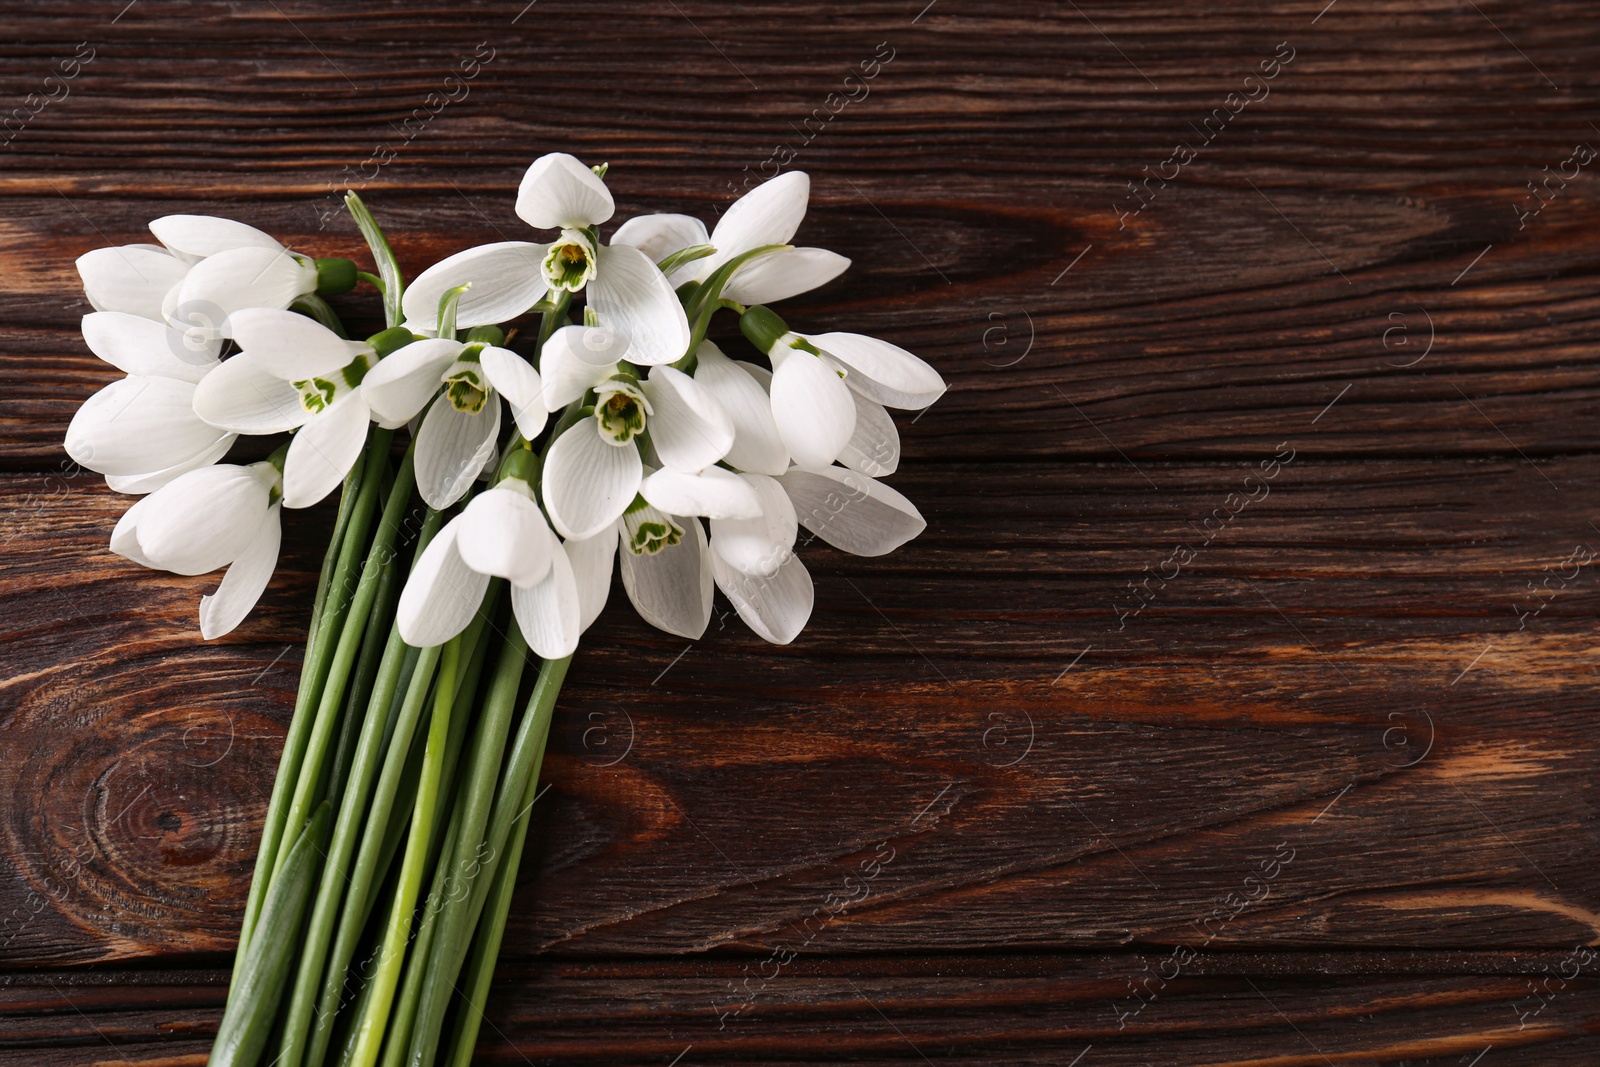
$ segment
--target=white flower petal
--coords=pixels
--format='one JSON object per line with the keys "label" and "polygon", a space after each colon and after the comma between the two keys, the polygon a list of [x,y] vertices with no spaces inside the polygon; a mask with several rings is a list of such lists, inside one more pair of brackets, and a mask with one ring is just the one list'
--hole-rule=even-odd
{"label": "white flower petal", "polygon": [[274,504],[269,509],[255,537],[240,555],[229,566],[216,592],[201,598],[199,614],[202,638],[209,640],[225,635],[237,627],[255,606],[271,578],[277,563],[281,541],[280,504]]}
{"label": "white flower petal", "polygon": [[602,439],[593,420],[584,418],[565,431],[549,448],[542,479],[544,501],[553,525],[566,540],[591,538],[617,521],[635,498],[642,476],[642,462],[635,446],[613,446]]}
{"label": "white flower petal", "polygon": [[548,338],[542,350],[540,371],[543,391],[542,402],[548,412],[557,411],[581,396],[589,389],[615,372],[616,362],[627,350],[627,342],[608,329],[573,325],[560,328]]}
{"label": "white flower petal", "polygon": [[565,153],[550,153],[531,163],[520,184],[515,210],[518,215],[533,228],[580,228],[605,223],[614,214],[614,200],[602,179],[572,155]]}
{"label": "white flower petal", "polygon": [[524,438],[532,441],[542,431],[547,419],[542,380],[537,370],[521,356],[505,348],[487,346],[480,353],[480,364],[491,385],[510,405],[518,429]]}
{"label": "white flower petal", "polygon": [[681,371],[669,366],[656,366],[642,385],[651,409],[648,425],[651,443],[665,466],[692,473],[709,466],[726,455],[735,438],[735,429],[731,418],[709,390]]}
{"label": "white flower petal", "polygon": [[179,463],[148,474],[123,476],[107,475],[105,479],[108,487],[117,493],[132,494],[147,494],[169,483],[185,473],[215,463],[225,455],[237,439],[237,434],[227,433],[220,437],[214,445]]}
{"label": "white flower petal", "polygon": [[304,508],[316,504],[341,485],[361,455],[367,436],[370,409],[359,392],[351,392],[337,399],[325,409],[311,417],[295,434],[288,448],[283,471],[283,505],[289,508]]}
{"label": "white flower petal", "polygon": [[264,434],[283,432],[304,424],[311,416],[302,403],[299,389],[281,377],[268,371],[251,353],[239,353],[225,361],[202,380],[193,392],[193,408],[196,415],[212,425],[235,433]]}
{"label": "white flower petal", "polygon": [[175,214],[156,219],[149,224],[150,230],[168,249],[185,256],[201,259],[232,249],[248,247],[282,249],[281,243],[261,230],[238,221],[214,216]]}
{"label": "white flower petal", "polygon": [[[611,245],[629,245],[639,248],[654,262],[658,263],[669,255],[689,247],[709,243],[709,237],[703,223],[697,218],[680,214],[661,213],[637,216],[626,221],[616,230],[611,239]],[[680,267],[669,275],[669,279],[675,286],[693,277],[700,266],[699,260]]]}
{"label": "white flower petal", "polygon": [[734,439],[725,457],[727,462],[740,470],[775,476],[784,473],[789,467],[789,455],[780,437],[773,417],[771,402],[761,380],[750,373],[746,366],[729,359],[712,343],[708,341],[700,345],[694,379],[714,396],[731,419],[734,427]]}
{"label": "white flower petal", "polygon": [[437,331],[439,304],[445,292],[465,284],[472,285],[457,304],[457,325],[459,329],[505,322],[527,311],[545,295],[547,289],[540,266],[549,246],[529,242],[509,241],[469,248],[436,263],[412,281],[403,294],[402,303],[408,326],[425,333]]}
{"label": "white flower petal", "polygon": [[553,550],[547,572],[543,579],[531,585],[513,585],[511,592],[513,613],[525,639],[535,654],[545,659],[559,659],[574,654],[583,628],[580,596],[572,566],[561,545],[552,541]]}
{"label": "white flower petal", "polygon": [[205,423],[193,410],[194,385],[171,378],[130,376],[105,387],[86,400],[71,419],[65,438],[65,450],[78,464],[103,474],[121,476],[147,475],[180,464],[216,446],[226,432]]}
{"label": "white flower petal", "polygon": [[277,473],[266,463],[243,466],[223,464],[192,471],[143,499],[136,529],[140,549],[155,567],[186,575],[202,574],[231,563],[248,548],[256,536],[269,508],[269,493]]}
{"label": "white flower petal", "polygon": [[712,562],[716,583],[736,609],[741,619],[759,636],[770,643],[781,645],[791,643],[806,625],[814,604],[814,588],[810,575],[798,557],[790,557],[772,576],[753,576],[728,565],[718,552],[713,540]]}
{"label": "white flower petal", "polygon": [[773,417],[780,437],[796,464],[809,469],[823,469],[831,465],[853,436],[857,416],[852,395],[844,380],[820,358],[807,352],[780,347],[774,350],[776,364],[771,385],[771,402]]}
{"label": "white flower petal", "polygon": [[315,320],[291,311],[268,307],[249,307],[230,313],[227,329],[243,351],[249,354],[264,369],[286,380],[300,380],[330,375],[344,367],[358,356],[373,351],[366,343],[344,340]]}
{"label": "white flower petal", "polygon": [[153,319],[120,312],[92,312],[82,318],[82,331],[87,346],[97,357],[127,374],[167,377],[197,383],[212,369],[218,366],[219,341],[190,336]]}
{"label": "white flower petal", "polygon": [[121,246],[96,249],[80,257],[76,263],[87,297],[96,310],[127,313],[159,321],[163,319],[162,306],[167,293],[182,282],[189,269],[186,263],[166,251],[146,246]]}
{"label": "white flower petal", "polygon": [[443,375],[454,363],[465,346],[460,342],[442,338],[423,338],[386,355],[362,380],[361,391],[383,427],[393,429],[413,419],[441,388]]}
{"label": "white flower petal", "polygon": [[217,253],[194,265],[177,288],[175,303],[168,316],[178,326],[215,330],[237,312],[249,308],[285,309],[299,297],[316,291],[317,275],[315,268],[283,248],[244,247]]}
{"label": "white flower petal", "polygon": [[700,262],[696,276],[703,279],[718,267],[738,255],[761,246],[788,243],[804,218],[810,191],[809,177],[804,171],[790,171],[765,182],[740,198],[720,217],[709,240],[718,249],[715,254]]}
{"label": "white flower petal", "polygon": [[144,553],[138,542],[137,527],[141,517],[147,509],[149,498],[145,497],[137,501],[119,518],[110,538],[109,547],[112,552],[144,567],[158,569]]}
{"label": "white flower petal", "polygon": [[482,604],[491,577],[471,569],[461,558],[457,547],[459,516],[444,526],[424,550],[409,575],[397,606],[396,619],[402,638],[413,647],[424,648],[441,644],[460,633],[473,619]]}
{"label": "white flower petal", "polygon": [[752,575],[771,576],[792,555],[798,527],[794,506],[780,484],[771,477],[747,474],[741,476],[759,496],[761,509],[757,517],[749,519],[711,519],[711,536],[723,560],[739,570]]}
{"label": "white flower petal", "polygon": [[850,387],[877,403],[894,408],[919,410],[930,405],[944,393],[947,387],[939,373],[917,356],[891,343],[861,334],[837,332],[805,337],[848,369]]}
{"label": "white flower petal", "polygon": [[455,503],[468,490],[495,446],[501,420],[501,406],[492,395],[483,409],[475,414],[456,410],[447,397],[441,396],[427,410],[416,436],[415,467],[418,491],[429,507],[441,509]]}
{"label": "white flower petal", "polygon": [[709,467],[695,475],[667,468],[649,474],[641,484],[640,494],[653,506],[671,515],[694,516],[723,519],[754,519],[760,515],[761,499],[748,482],[731,472],[718,467]]}
{"label": "white flower petal", "polygon": [[628,360],[642,366],[674,362],[684,355],[690,339],[689,323],[672,285],[645,253],[629,245],[602,247],[598,254],[597,275],[587,288],[589,304],[603,326],[610,328],[628,340],[630,346]]}
{"label": "white flower petal", "polygon": [[801,247],[788,249],[761,256],[744,264],[735,272],[723,291],[723,297],[748,305],[775,303],[822,286],[843,273],[851,264],[851,259],[822,248]]}
{"label": "white flower petal", "polygon": [[838,466],[818,473],[795,468],[778,480],[793,502],[799,523],[834,547],[858,556],[877,556],[887,554],[921,533],[927,524],[914,505],[899,492],[866,475]]}
{"label": "white flower petal", "polygon": [[679,543],[651,555],[634,555],[624,543],[619,552],[620,567],[624,589],[640,616],[649,624],[668,633],[695,640],[703,635],[710,618],[714,587],[712,569],[705,532],[698,519],[681,519],[686,533]]}
{"label": "white flower petal", "polygon": [[854,399],[857,417],[856,427],[851,439],[839,456],[839,462],[852,469],[873,477],[882,477],[892,474],[897,468],[900,455],[900,439],[894,421],[882,405],[858,394]]}
{"label": "white flower petal", "polygon": [[618,554],[618,534],[615,528],[608,528],[591,538],[566,541],[563,547],[573,569],[580,605],[580,630],[586,631],[601,613],[609,596],[614,562]]}
{"label": "white flower petal", "polygon": [[474,497],[462,512],[457,543],[462,560],[479,572],[505,578],[518,585],[530,585],[543,579],[549,571],[556,542],[537,504],[522,493],[508,487],[494,487]]}

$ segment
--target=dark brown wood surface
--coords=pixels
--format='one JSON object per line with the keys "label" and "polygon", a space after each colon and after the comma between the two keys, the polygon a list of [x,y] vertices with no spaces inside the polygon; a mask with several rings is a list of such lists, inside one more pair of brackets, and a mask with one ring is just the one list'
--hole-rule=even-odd
{"label": "dark brown wood surface", "polygon": [[[356,230],[330,209],[352,176],[414,271],[465,245],[527,235],[510,210],[522,168],[550,149],[608,161],[620,211],[717,212],[785,145],[814,180],[804,238],[854,258],[847,280],[794,303],[792,322],[880,334],[923,354],[951,381],[950,395],[903,430],[906,458],[893,483],[923,508],[929,530],[895,556],[867,561],[809,545],[818,610],[793,647],[763,646],[725,609],[696,644],[650,631],[617,600],[579,654],[561,704],[481,1054],[490,1063],[1431,1064],[1592,1064],[1600,1054],[1600,905],[1596,667],[1600,560],[1600,482],[1600,12],[1591,3],[1485,0],[1097,3],[633,4],[547,0],[410,6],[16,1],[0,12],[0,104],[19,107],[84,42],[94,53],[63,97],[12,127],[0,187],[0,1064],[203,1064],[293,691],[325,508],[290,526],[284,566],[258,613],[222,642],[200,643],[193,611],[213,582],[142,571],[104,548],[124,500],[64,459],[59,441],[75,406],[114,375],[82,347],[74,258],[177,210],[236,215],[316,255],[359,253]],[[1174,145],[1216,132],[1174,176]],[[476,54],[482,70],[462,88],[445,80]]]}

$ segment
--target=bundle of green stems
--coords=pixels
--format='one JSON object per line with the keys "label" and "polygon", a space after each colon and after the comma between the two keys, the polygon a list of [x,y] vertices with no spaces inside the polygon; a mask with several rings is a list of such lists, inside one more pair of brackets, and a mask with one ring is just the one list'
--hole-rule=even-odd
{"label": "bundle of green stems", "polygon": [[[346,481],[316,588],[296,702],[267,811],[224,1016],[209,1063],[296,1067],[469,1064],[508,916],[555,702],[571,660],[534,661],[510,610],[503,580],[492,581],[472,625],[443,645],[418,649],[403,642],[395,612],[407,573],[447,517],[416,500],[412,445],[398,455],[392,431],[372,426],[362,456]],[[383,291],[389,328],[399,326],[401,278],[389,244],[358,197],[346,200],[373,253],[379,273],[362,276]],[[312,296],[298,308],[344,333],[331,309]],[[565,306],[545,310],[538,343],[565,322]]]}

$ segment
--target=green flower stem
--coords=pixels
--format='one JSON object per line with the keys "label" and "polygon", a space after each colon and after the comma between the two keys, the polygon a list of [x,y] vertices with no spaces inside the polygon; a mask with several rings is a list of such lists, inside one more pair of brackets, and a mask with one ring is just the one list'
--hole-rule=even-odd
{"label": "green flower stem", "polygon": [[[420,977],[422,963],[430,957],[439,930],[438,915],[448,889],[450,864],[434,861],[433,876],[423,909],[420,923],[414,936],[401,986],[389,1019],[380,1067],[400,1067],[405,1058],[422,988]],[[463,798],[457,795],[451,804],[440,809],[441,817],[448,809],[450,822],[442,838],[441,855],[452,855],[460,838],[462,828]],[[470,784],[463,780],[459,789],[465,794]]]}
{"label": "green flower stem", "polygon": [[540,328],[536,343],[535,357],[541,356],[543,347],[553,333],[562,326],[567,324],[567,310],[570,304],[572,293],[562,290],[558,296],[552,309],[541,314]]}
{"label": "green flower stem", "polygon": [[330,806],[323,804],[288,851],[286,862],[266,898],[261,914],[263,926],[274,935],[259,939],[245,955],[245,962],[234,985],[208,1061],[209,1067],[255,1067],[269,1039],[316,872],[316,862],[323,848],[330,819]]}
{"label": "green flower stem", "polygon": [[[394,479],[373,543],[364,563],[351,609],[353,621],[343,629],[317,723],[342,718],[353,724],[358,708],[366,708],[353,785],[346,791],[339,758],[335,758],[328,789],[329,799],[340,803],[336,832],[325,863],[309,930],[304,941],[278,1060],[282,1067],[298,1067],[303,1057],[312,1007],[341,900],[348,879],[347,868],[367,812],[366,800],[378,762],[376,743],[387,719],[391,700],[369,701],[379,666],[377,655],[378,636],[390,630],[378,616],[380,604],[396,599],[395,543],[414,488],[414,444],[407,452]],[[348,675],[358,642],[370,669],[358,672],[342,717],[329,707]],[[314,768],[320,763],[319,743],[326,746],[326,733],[314,728],[309,750]],[[392,666],[402,661],[404,653],[386,648]],[[313,783],[319,774],[314,770],[301,776],[301,787]]]}
{"label": "green flower stem", "polygon": [[[318,800],[326,778],[328,742],[342,715],[345,688],[362,640],[382,570],[392,560],[401,517],[409,501],[413,485],[413,447],[406,452],[390,494],[378,532],[357,573],[357,547],[366,541],[374,513],[371,507],[356,511],[341,552],[341,560],[330,595],[329,609],[342,620],[337,642],[319,643],[319,655],[328,655],[328,662],[318,668],[325,676],[314,721],[285,820],[286,832],[296,832]],[[387,461],[388,444],[393,432],[378,430],[369,441],[368,463],[362,493],[364,499],[370,490],[375,501]]]}
{"label": "green flower stem", "polygon": [[498,580],[492,582],[480,611],[461,637],[464,652],[471,646],[471,658],[462,683],[458,685],[439,796],[453,798],[452,802],[437,808],[433,833],[437,845],[429,851],[426,867],[434,872],[434,876],[388,1028],[382,1063],[395,1062],[404,1052],[420,993],[421,961],[427,960],[437,925],[437,914],[448,888],[444,883],[450,866],[440,862],[440,857],[453,855],[460,827],[463,793],[472,785],[470,778],[455,784],[460,771],[459,758],[469,725],[473,724],[478,682],[491,642],[483,637],[504,583]]}
{"label": "green flower stem", "polygon": [[384,568],[379,580],[378,592],[372,607],[342,716],[341,731],[333,762],[334,771],[326,791],[326,799],[337,800],[343,796],[352,771],[360,737],[360,729],[366,718],[360,710],[369,708],[378,676],[386,657],[390,655],[386,637],[391,634],[398,598],[402,589],[403,575],[397,567],[389,566]]}
{"label": "green flower stem", "polygon": [[480,715],[480,722],[463,785],[462,820],[454,854],[441,866],[446,872],[437,921],[439,932],[428,954],[414,953],[408,965],[407,985],[418,984],[421,994],[410,1044],[409,1062],[416,1064],[431,1061],[438,1043],[446,1007],[465,954],[475,916],[470,909],[477,877],[484,865],[494,863],[495,852],[485,852],[485,834],[504,757],[516,698],[527,657],[527,646],[519,625],[511,627]]}
{"label": "green flower stem", "polygon": [[361,198],[353,191],[346,191],[345,204],[371,251],[381,280],[386,322],[386,327],[398,326],[404,319],[401,304],[404,286],[397,260],[385,236]]}
{"label": "green flower stem", "polygon": [[[530,821],[555,702],[571,662],[571,657],[543,663],[509,762],[505,785],[511,785],[511,770],[520,761],[526,761],[526,776],[520,792],[514,795],[517,805],[506,826],[502,856],[494,869],[479,882],[487,887],[487,896],[477,902],[482,914],[462,982],[457,984],[464,1002],[457,1011],[450,1041],[450,1067],[469,1067],[505,927]],[[511,811],[501,800],[512,798],[509,789],[498,798],[490,830],[491,842],[498,831],[502,815]]]}
{"label": "green flower stem", "polygon": [[443,646],[422,770],[396,896],[387,918],[377,971],[372,979],[373,990],[359,1023],[352,1063],[357,1067],[373,1067],[380,1052],[413,923],[413,914],[432,832],[442,762],[449,729],[460,656],[459,639],[452,639]]}
{"label": "green flower stem", "polygon": [[298,297],[290,306],[289,310],[308,316],[318,322],[341,338],[348,338],[348,333],[342,321],[330,305],[319,294],[313,293]]}
{"label": "green flower stem", "polygon": [[[417,650],[405,645],[396,625],[390,631],[384,659],[369,707],[384,709],[393,726],[385,726],[381,771],[369,806],[353,805],[352,810],[365,819],[355,862],[350,872],[337,930],[322,981],[306,1063],[317,1065],[324,1060],[351,962],[377,896],[374,885],[380,872],[388,870],[393,851],[383,850],[392,826],[395,841],[406,820],[392,817],[399,792],[402,811],[410,808],[414,797],[403,787],[413,748],[412,741],[439,659],[439,647]],[[443,514],[430,510],[424,519],[413,559],[419,558],[440,527]],[[344,809],[340,809],[341,827],[348,831]],[[399,688],[402,678],[407,681],[403,691]],[[363,762],[360,749],[356,761]]]}
{"label": "green flower stem", "polygon": [[[487,618],[481,611],[478,618],[483,621],[463,632],[460,638],[466,665],[459,675],[449,737],[446,745],[440,792],[441,797],[454,797],[460,770],[460,756],[470,729],[475,725],[478,684],[487,656],[490,641],[483,639],[483,631]],[[451,811],[451,805],[445,805],[436,810],[432,841],[426,867],[433,870],[444,851],[442,833]],[[486,598],[484,611],[488,610],[497,597],[498,589],[492,587]]]}
{"label": "green flower stem", "polygon": [[684,355],[672,365],[687,373],[693,370],[699,345],[704,341],[716,311],[725,306],[738,308],[743,306],[731,301],[724,301],[721,296],[722,291],[739,267],[756,258],[792,247],[788,245],[765,245],[740,254],[718,268],[688,296],[685,310],[692,329],[690,342]]}
{"label": "green flower stem", "polygon": [[[370,464],[352,470],[345,481],[335,526],[319,577],[305,648],[299,689],[264,824],[235,959],[234,979],[239,978],[252,934],[279,861],[288,805],[296,786],[302,759],[313,726],[311,710],[318,705],[327,662],[324,651],[336,642],[339,626],[330,604],[346,546],[355,512],[372,507],[376,496],[365,492],[370,484],[375,488],[378,478]],[[378,452],[373,443],[381,439],[385,451],[393,434],[373,429],[366,444],[369,460]]]}

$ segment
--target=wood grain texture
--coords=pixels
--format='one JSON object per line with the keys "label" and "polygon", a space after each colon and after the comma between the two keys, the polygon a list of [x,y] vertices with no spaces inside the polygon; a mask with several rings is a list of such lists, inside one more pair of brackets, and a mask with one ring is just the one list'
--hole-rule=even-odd
{"label": "wood grain texture", "polygon": [[[83,41],[96,51],[69,91],[14,131],[0,178],[0,1026],[0,1064],[203,1064],[294,684],[325,507],[288,526],[284,565],[257,614],[224,642],[200,644],[193,611],[215,579],[161,576],[116,559],[103,543],[125,502],[65,461],[58,443],[75,406],[113,376],[82,348],[74,258],[176,210],[234,214],[313,254],[359,254],[355,229],[329,209],[352,176],[414,271],[465,245],[526,235],[510,209],[522,168],[543,150],[609,160],[620,216],[660,209],[714,216],[782,145],[814,181],[803,238],[853,257],[849,280],[792,302],[797,325],[878,333],[923,354],[948,377],[951,394],[903,430],[906,460],[892,482],[921,506],[930,529],[895,556],[868,561],[808,545],[818,610],[793,647],[765,647],[725,610],[693,645],[647,629],[616,602],[580,654],[561,704],[482,1050],[484,1062],[1135,1064],[1589,1064],[1600,1047],[1593,944],[1600,943],[1595,565],[1568,562],[1600,547],[1599,176],[1570,162],[1578,144],[1600,145],[1600,12],[1573,0],[1525,8],[1499,2],[1050,3],[674,4],[549,0],[328,10],[301,4],[139,3],[70,11],[27,0],[7,7],[0,96],[19,105]],[[1167,162],[1270,57],[1291,53],[1263,97],[1241,108],[1163,185]],[[421,120],[462,59],[494,50],[459,98]]]}

